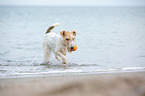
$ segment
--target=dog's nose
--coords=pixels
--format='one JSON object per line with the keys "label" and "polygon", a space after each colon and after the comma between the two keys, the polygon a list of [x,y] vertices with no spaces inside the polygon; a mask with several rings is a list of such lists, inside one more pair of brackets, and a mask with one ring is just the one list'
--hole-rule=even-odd
{"label": "dog's nose", "polygon": [[74,49],[74,47],[71,47],[71,49]]}

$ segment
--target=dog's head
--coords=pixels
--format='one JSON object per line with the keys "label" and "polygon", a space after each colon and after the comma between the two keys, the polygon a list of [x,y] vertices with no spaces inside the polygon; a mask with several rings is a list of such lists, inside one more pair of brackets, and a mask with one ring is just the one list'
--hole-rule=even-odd
{"label": "dog's head", "polygon": [[67,31],[61,31],[60,33],[61,35],[64,39],[64,41],[67,47],[68,52],[71,53],[71,49],[74,49],[75,43],[74,45],[76,35],[76,31],[69,32]]}

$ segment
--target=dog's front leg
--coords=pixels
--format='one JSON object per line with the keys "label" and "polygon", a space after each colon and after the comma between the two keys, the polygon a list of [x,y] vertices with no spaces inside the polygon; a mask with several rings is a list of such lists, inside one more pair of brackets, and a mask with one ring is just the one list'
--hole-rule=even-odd
{"label": "dog's front leg", "polygon": [[63,61],[63,64],[66,64],[67,60],[65,54],[64,56],[61,52],[57,52],[57,55],[61,57]]}
{"label": "dog's front leg", "polygon": [[55,56],[58,61],[61,61],[60,57],[56,54]]}

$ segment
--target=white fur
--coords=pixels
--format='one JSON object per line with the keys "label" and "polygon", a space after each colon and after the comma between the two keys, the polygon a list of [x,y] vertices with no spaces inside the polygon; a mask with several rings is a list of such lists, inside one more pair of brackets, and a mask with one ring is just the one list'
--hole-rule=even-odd
{"label": "white fur", "polygon": [[[61,31],[60,34],[57,34],[50,31],[56,26],[61,25],[58,23],[54,23],[56,24],[52,24],[47,30],[45,36],[44,34],[43,47],[42,45],[44,56],[44,63],[48,63],[50,58],[50,56],[52,52],[54,53],[57,60],[60,61],[61,61],[62,58],[64,64],[65,63],[66,65],[67,59],[66,61],[66,56],[67,50],[70,54],[71,52],[71,50],[69,49],[74,48],[74,41],[76,34],[76,32],[75,31],[71,32],[69,32]],[[72,34],[75,32],[75,35]],[[68,37],[68,41],[67,39]]]}
{"label": "white fur", "polygon": [[62,58],[64,64],[65,62],[66,64],[66,57],[65,56],[67,52],[67,48],[64,41],[62,36],[60,34],[52,33],[47,33],[49,34],[45,34],[43,42],[43,46],[41,47],[43,47],[44,57],[44,63],[48,63],[50,58],[51,52],[53,52],[54,53],[57,60],[60,61],[61,60],[60,57]]}
{"label": "white fur", "polygon": [[61,24],[59,23],[55,23],[55,24],[50,25],[52,26],[57,26]]}

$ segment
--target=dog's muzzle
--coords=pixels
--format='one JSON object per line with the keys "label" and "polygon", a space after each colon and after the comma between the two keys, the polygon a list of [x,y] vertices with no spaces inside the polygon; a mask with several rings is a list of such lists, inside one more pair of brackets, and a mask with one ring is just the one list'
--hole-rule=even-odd
{"label": "dog's muzzle", "polygon": [[72,51],[74,51],[74,47],[73,46],[69,49]]}
{"label": "dog's muzzle", "polygon": [[75,48],[73,47],[71,47],[71,50]]}

